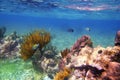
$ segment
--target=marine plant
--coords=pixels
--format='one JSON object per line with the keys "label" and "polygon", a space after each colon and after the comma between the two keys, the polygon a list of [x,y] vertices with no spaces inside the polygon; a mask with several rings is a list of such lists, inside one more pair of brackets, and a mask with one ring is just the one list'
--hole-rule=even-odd
{"label": "marine plant", "polygon": [[20,46],[21,52],[20,50],[21,57],[25,60],[26,60],[32,56],[33,56],[33,55],[37,49],[41,50],[46,44],[50,42],[51,37],[49,32],[42,30],[35,30],[31,32],[23,37],[23,42],[21,44],[21,48]]}
{"label": "marine plant", "polygon": [[61,51],[61,54],[62,58],[65,58],[70,51],[67,47],[65,50]]}
{"label": "marine plant", "polygon": [[64,69],[57,73],[56,74],[54,78],[54,80],[65,80],[69,77],[72,70],[68,68],[64,68]]}

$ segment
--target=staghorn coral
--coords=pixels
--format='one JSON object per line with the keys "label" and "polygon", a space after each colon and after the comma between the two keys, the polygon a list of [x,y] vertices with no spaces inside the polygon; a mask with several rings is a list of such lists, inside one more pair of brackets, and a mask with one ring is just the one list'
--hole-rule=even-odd
{"label": "staghorn coral", "polygon": [[51,38],[50,33],[47,32],[43,30],[36,30],[32,32],[25,36],[24,35],[23,41],[20,48],[21,48],[21,52],[20,53],[23,59],[26,60],[32,56],[34,55],[32,54],[34,54],[36,50],[34,49],[33,48],[34,45],[38,44],[39,45],[38,48],[40,50],[48,43],[49,43]]}
{"label": "staghorn coral", "polygon": [[67,68],[63,68],[65,69],[59,72],[55,75],[54,80],[66,80],[69,76],[71,72],[71,69]]}

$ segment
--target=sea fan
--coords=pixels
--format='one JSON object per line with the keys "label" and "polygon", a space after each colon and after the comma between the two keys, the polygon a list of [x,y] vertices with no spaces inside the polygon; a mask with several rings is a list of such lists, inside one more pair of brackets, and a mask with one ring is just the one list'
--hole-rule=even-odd
{"label": "sea fan", "polygon": [[[21,49],[20,53],[23,59],[26,60],[32,56],[33,56],[34,52],[35,54],[36,49],[42,50],[41,49],[48,43],[49,43],[51,38],[50,33],[47,32],[43,30],[34,30],[34,31],[25,36],[24,35],[23,41],[20,48],[21,48]],[[37,48],[36,46],[37,44]]]}

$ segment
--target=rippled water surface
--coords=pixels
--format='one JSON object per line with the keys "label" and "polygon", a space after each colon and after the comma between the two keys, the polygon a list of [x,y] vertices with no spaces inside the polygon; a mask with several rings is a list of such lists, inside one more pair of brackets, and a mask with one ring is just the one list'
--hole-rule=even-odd
{"label": "rippled water surface", "polygon": [[86,18],[99,19],[119,19],[120,15],[119,16],[120,12],[120,1],[118,0],[1,0],[0,3],[1,4],[0,7],[0,12],[10,13],[17,14],[15,13],[22,15],[20,14],[26,15],[24,14],[28,15],[37,16],[42,16],[64,18],[69,18],[71,19],[76,18],[74,19],[79,18],[84,18],[82,19]]}

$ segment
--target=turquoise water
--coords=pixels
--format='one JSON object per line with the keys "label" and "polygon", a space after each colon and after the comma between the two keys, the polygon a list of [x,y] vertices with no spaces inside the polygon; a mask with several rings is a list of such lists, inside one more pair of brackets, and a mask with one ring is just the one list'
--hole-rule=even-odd
{"label": "turquoise water", "polygon": [[[14,31],[17,31],[17,34],[22,35],[23,35],[35,29],[45,29],[49,31],[52,34],[53,38],[51,43],[60,51],[66,48],[70,48],[79,37],[86,34],[90,36],[93,42],[94,46],[94,47],[100,45],[104,47],[111,46],[115,45],[114,44],[114,39],[116,31],[120,30],[120,1],[118,0],[16,0],[0,0],[0,26],[5,26],[7,29],[6,36]],[[28,80],[28,78],[30,78],[29,80],[42,80],[40,76],[44,77],[43,74],[36,72],[33,68],[31,61],[26,62],[21,59],[17,59],[19,60],[0,60],[0,80]],[[73,32],[68,32],[68,29],[72,29],[75,31]],[[90,28],[90,31],[87,31],[86,28]]]}

